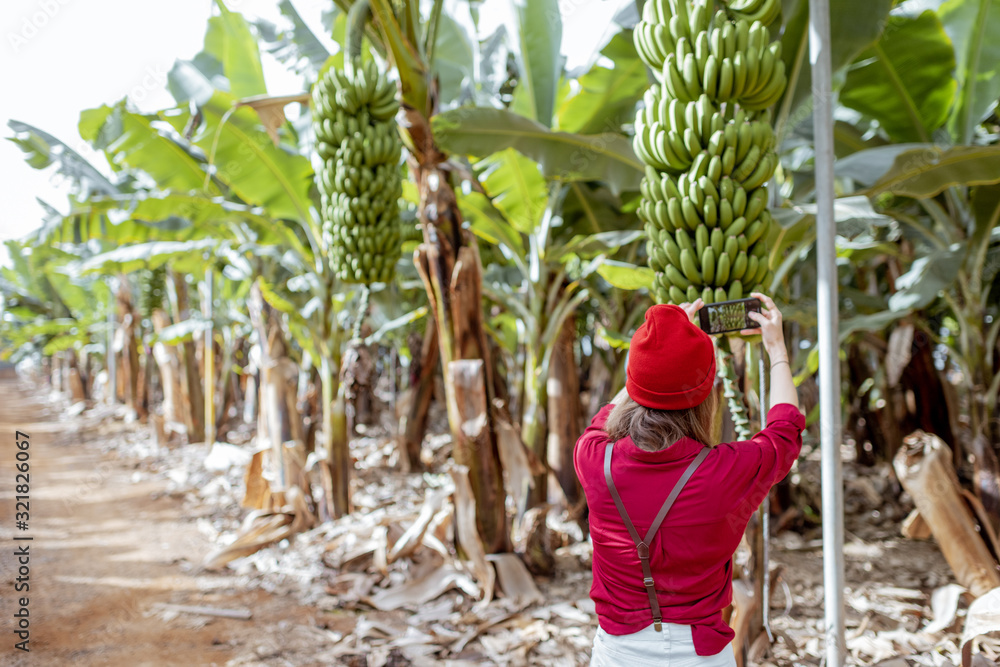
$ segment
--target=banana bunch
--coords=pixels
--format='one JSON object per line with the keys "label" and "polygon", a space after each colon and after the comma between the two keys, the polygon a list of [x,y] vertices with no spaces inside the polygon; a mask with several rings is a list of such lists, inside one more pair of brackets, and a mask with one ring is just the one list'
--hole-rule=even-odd
{"label": "banana bunch", "polygon": [[[731,12],[735,22],[725,10],[719,10],[710,20],[707,1],[697,2],[689,9],[685,0],[648,0],[643,10],[643,18],[633,31],[634,42],[640,56],[652,69],[672,97],[684,102],[697,100],[703,93],[719,104],[734,101],[746,110],[761,110],[772,106],[782,94],[787,82],[780,41],[771,42],[766,26],[780,10],[779,0],[765,0],[751,15],[759,14],[768,20],[743,18],[742,10]],[[760,0],[749,0],[745,5],[751,7]]]}
{"label": "banana bunch", "polygon": [[634,152],[647,165],[638,214],[646,230],[649,265],[655,272],[653,295],[660,302],[678,303],[703,298],[707,303],[741,298],[766,279],[769,271],[766,240],[774,222],[768,210],[767,184],[779,164],[769,108],[781,97],[787,83],[779,43],[771,43],[765,23],[774,19],[780,9],[778,0],[741,0],[710,16],[710,0],[648,0],[633,37],[641,57],[653,68],[659,81],[651,86],[635,119]]}
{"label": "banana bunch", "polygon": [[142,318],[146,319],[150,318],[154,310],[162,307],[167,295],[166,290],[166,266],[162,265],[154,269],[143,269],[138,276],[138,310]]}
{"label": "banana bunch", "polygon": [[366,284],[390,281],[400,253],[399,201],[402,191],[399,163],[401,148],[395,117],[399,107],[395,94],[395,85],[382,75],[372,61],[363,66],[357,63],[347,71],[330,68],[313,89],[313,122],[316,139],[316,149],[323,162],[315,177],[321,198],[324,243],[331,251],[332,269],[341,281]]}

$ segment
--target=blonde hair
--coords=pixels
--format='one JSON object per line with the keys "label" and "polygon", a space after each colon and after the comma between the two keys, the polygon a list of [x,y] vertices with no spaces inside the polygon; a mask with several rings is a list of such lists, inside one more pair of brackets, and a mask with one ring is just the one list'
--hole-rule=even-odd
{"label": "blonde hair", "polygon": [[637,403],[629,396],[613,409],[608,418],[605,427],[609,442],[616,442],[629,435],[637,447],[646,451],[658,451],[666,448],[683,437],[688,437],[709,447],[717,445],[714,434],[715,416],[718,405],[718,397],[714,387],[708,397],[700,404],[691,408],[678,410],[663,410],[647,408]]}

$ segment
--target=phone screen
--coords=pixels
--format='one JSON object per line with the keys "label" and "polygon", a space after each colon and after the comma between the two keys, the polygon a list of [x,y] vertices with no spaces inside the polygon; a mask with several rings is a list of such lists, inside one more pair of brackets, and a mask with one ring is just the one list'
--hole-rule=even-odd
{"label": "phone screen", "polygon": [[756,298],[743,299],[716,303],[706,305],[699,311],[700,325],[705,332],[711,334],[717,334],[753,328],[759,328],[759,324],[746,315],[750,312],[760,312],[760,301]]}

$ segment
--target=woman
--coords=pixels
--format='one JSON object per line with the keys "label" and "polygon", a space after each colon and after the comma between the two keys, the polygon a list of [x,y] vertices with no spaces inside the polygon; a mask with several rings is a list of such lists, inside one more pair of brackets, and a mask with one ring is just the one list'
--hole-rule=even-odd
{"label": "woman", "polygon": [[760,333],[770,361],[770,405],[765,429],[746,442],[714,444],[711,438],[718,400],[713,388],[716,368],[713,340],[690,321],[703,304],[701,300],[680,306],[658,305],[650,308],[631,341],[625,389],[600,411],[575,446],[574,463],[588,501],[593,551],[593,584],[590,592],[600,621],[592,652],[592,667],[666,665],[736,666],[730,643],[735,633],[723,622],[721,612],[732,600],[732,558],[750,518],[772,486],[787,474],[800,451],[804,418],[799,411],[778,309],[769,297],[755,292],[765,309],[748,315],[761,326],[743,333]]}

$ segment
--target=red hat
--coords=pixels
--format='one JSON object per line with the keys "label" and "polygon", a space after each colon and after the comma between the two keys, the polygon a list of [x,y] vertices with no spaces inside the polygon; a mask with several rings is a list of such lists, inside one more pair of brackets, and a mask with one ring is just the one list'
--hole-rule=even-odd
{"label": "red hat", "polygon": [[679,410],[697,406],[709,396],[714,383],[716,363],[713,343],[709,335],[693,324],[683,309],[674,305],[655,305],[646,311],[644,322],[632,337],[629,351],[626,386],[628,395],[637,403],[648,408],[664,410]]}

